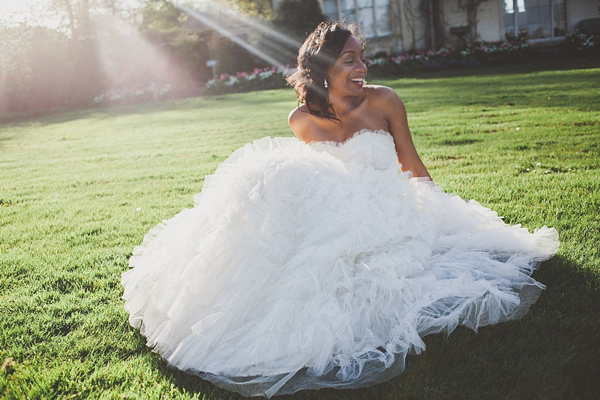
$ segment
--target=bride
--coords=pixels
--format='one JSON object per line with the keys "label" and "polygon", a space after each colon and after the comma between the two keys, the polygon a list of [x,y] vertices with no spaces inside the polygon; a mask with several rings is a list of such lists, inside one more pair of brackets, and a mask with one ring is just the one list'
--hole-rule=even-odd
{"label": "bride", "polygon": [[297,72],[289,78],[302,104],[290,113],[289,123],[297,138],[264,138],[238,149],[208,178],[192,209],[187,209],[151,230],[129,260],[132,268],[123,274],[125,308],[130,314],[129,322],[146,336],[148,345],[172,366],[247,396],[289,394],[303,389],[364,387],[388,380],[403,371],[407,354],[424,351],[423,335],[452,331],[459,323],[472,329],[523,316],[545,286],[530,277],[538,263],[553,256],[559,247],[556,230],[544,227],[531,233],[519,226],[507,226],[493,211],[444,192],[434,185],[412,142],[403,103],[390,88],[365,85],[367,67],[363,57],[363,43],[353,27],[330,21],[320,25],[306,40],[299,53]]}

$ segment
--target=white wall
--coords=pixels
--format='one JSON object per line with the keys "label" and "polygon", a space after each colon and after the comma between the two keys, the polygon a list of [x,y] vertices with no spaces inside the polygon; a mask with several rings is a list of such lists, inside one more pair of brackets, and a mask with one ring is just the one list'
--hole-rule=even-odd
{"label": "white wall", "polygon": [[480,5],[478,15],[478,36],[480,40],[487,41],[494,41],[503,40],[501,25],[501,18],[503,11],[503,0],[500,1],[496,0],[488,0]]}

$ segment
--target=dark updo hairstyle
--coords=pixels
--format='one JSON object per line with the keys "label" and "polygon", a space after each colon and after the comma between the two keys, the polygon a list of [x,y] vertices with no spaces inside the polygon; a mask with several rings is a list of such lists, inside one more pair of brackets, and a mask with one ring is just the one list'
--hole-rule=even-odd
{"label": "dark updo hairstyle", "polygon": [[287,78],[287,82],[295,89],[299,104],[305,103],[309,113],[332,120],[339,121],[332,106],[329,102],[329,95],[325,85],[328,70],[332,67],[339,56],[346,42],[351,35],[358,39],[364,47],[364,40],[360,32],[360,28],[355,23],[347,24],[335,21],[327,21],[321,23],[308,37],[300,48],[297,61],[297,71]]}

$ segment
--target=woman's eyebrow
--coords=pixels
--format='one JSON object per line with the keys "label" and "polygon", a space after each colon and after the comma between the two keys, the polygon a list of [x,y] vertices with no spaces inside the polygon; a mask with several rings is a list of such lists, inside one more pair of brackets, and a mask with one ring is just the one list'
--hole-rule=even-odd
{"label": "woman's eyebrow", "polygon": [[[355,54],[357,53],[353,50],[350,50],[346,51],[341,54],[340,53],[340,57],[345,55],[346,54]],[[360,53],[361,55],[364,54],[364,51],[361,51]]]}

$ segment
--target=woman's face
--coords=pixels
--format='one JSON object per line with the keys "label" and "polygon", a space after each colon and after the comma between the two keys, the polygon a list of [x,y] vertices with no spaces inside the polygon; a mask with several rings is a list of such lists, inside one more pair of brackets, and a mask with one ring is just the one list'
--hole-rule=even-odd
{"label": "woman's face", "polygon": [[366,62],[364,58],[364,52],[360,42],[354,36],[350,36],[347,40],[339,56],[332,67],[328,71],[328,89],[331,94],[335,92],[341,95],[357,95],[361,94],[365,81],[367,71]]}

